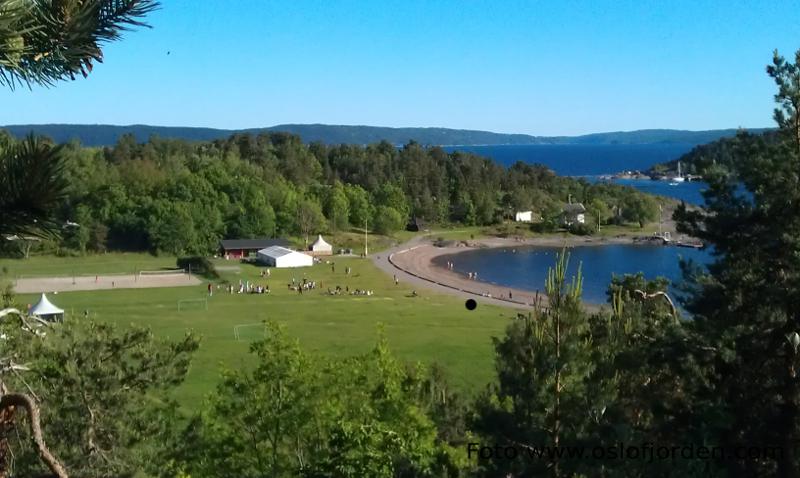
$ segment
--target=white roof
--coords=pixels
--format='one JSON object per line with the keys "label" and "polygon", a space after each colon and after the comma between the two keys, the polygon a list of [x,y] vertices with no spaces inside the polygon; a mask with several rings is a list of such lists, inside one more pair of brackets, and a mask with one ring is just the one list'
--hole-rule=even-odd
{"label": "white roof", "polygon": [[44,293],[42,293],[39,301],[32,307],[30,311],[31,315],[35,315],[40,316],[56,314],[63,314],[64,310],[57,307],[49,301]]}
{"label": "white roof", "polygon": [[321,235],[318,235],[318,237],[316,241],[312,244],[312,248],[331,248],[332,246],[323,239]]}
{"label": "white roof", "polygon": [[258,254],[264,255],[275,258],[281,257],[289,254],[293,254],[296,252],[286,248],[279,246],[270,246],[272,247],[265,248],[258,251]]}

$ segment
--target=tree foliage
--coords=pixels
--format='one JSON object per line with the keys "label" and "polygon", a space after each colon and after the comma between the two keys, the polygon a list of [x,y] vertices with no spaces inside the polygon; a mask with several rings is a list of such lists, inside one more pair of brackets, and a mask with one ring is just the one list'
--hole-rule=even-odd
{"label": "tree foliage", "polygon": [[74,79],[79,74],[85,77],[91,72],[94,64],[103,60],[102,45],[119,39],[124,31],[132,27],[143,26],[142,18],[157,7],[157,2],[150,0],[96,0],[74,1],[24,0],[1,0],[0,5],[0,84],[13,88],[19,84],[30,84],[50,85],[65,79]]}
{"label": "tree foliage", "polygon": [[[570,194],[576,200],[630,210],[629,220],[651,220],[653,215],[626,205],[651,204],[644,195],[631,188],[558,177],[542,166],[518,164],[506,169],[487,159],[459,152],[449,154],[438,148],[424,148],[413,143],[400,150],[381,143],[365,147],[341,145],[333,148],[320,144],[304,145],[296,136],[276,133],[253,136],[239,134],[210,143],[191,143],[154,137],[143,143],[125,134],[113,148],[82,148],[76,141],[55,147],[41,139],[15,140],[8,135],[0,135],[0,143],[8,151],[26,150],[34,159],[17,167],[26,191],[23,203],[11,205],[13,194],[7,195],[1,214],[26,210],[20,204],[34,207],[44,200],[55,227],[71,224],[59,246],[71,251],[144,250],[179,255],[201,255],[215,251],[221,238],[249,238],[297,235],[304,237],[333,230],[363,229],[365,220],[369,229],[392,234],[414,217],[431,222],[488,225],[498,222],[520,204],[554,221]],[[46,152],[62,171],[39,167]],[[52,171],[50,184],[32,180],[48,171]]]}
{"label": "tree foliage", "polygon": [[383,338],[368,354],[337,360],[325,360],[305,352],[276,325],[269,323],[267,338],[252,345],[251,352],[257,360],[253,371],[228,371],[211,397],[207,408],[188,425],[174,460],[176,468],[195,477],[229,476],[252,477],[268,476],[343,477],[386,476],[442,476],[440,472],[454,466],[446,459],[449,445],[437,436],[437,429],[431,415],[441,401],[424,393],[423,385],[429,384],[422,369],[405,367],[392,356]]}
{"label": "tree foliage", "polygon": [[37,236],[52,237],[60,232],[61,224],[57,219],[57,208],[67,195],[67,185],[63,172],[65,165],[61,146],[54,146],[40,138],[30,136],[19,142],[7,141],[5,145],[0,145],[0,221],[0,235]]}
{"label": "tree foliage", "polygon": [[732,144],[730,167],[710,171],[706,176],[710,187],[705,193],[705,210],[695,211],[680,208],[676,213],[679,230],[693,235],[714,247],[715,260],[704,274],[687,267],[689,281],[686,307],[694,316],[691,339],[694,347],[685,358],[699,365],[695,376],[697,395],[696,412],[715,418],[697,421],[692,433],[706,435],[719,444],[728,448],[751,443],[780,446],[783,452],[780,457],[745,458],[726,462],[727,470],[731,475],[794,476],[800,473],[797,445],[800,426],[800,388],[795,371],[800,359],[795,338],[800,328],[797,304],[800,304],[800,213],[800,151],[797,147],[795,126],[800,93],[796,87],[799,76],[797,66],[777,56],[768,71],[778,86],[776,119],[780,128],[777,141],[771,143],[739,141]]}

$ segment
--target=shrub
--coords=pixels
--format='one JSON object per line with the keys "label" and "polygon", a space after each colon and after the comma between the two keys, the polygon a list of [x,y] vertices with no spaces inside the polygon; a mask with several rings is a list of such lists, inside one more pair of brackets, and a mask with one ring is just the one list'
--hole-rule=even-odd
{"label": "shrub", "polygon": [[569,232],[575,235],[586,236],[593,235],[596,231],[592,226],[582,223],[573,223],[569,228]]}
{"label": "shrub", "polygon": [[193,273],[212,279],[218,279],[219,275],[214,265],[208,258],[200,256],[190,256],[188,257],[182,257],[177,259],[177,267],[187,270],[189,270]]}

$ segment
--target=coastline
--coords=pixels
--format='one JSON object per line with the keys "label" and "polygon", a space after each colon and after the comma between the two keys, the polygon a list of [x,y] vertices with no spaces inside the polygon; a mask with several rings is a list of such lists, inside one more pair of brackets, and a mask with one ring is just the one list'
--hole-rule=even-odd
{"label": "coastline", "polygon": [[[418,237],[392,250],[385,252],[385,257],[377,256],[373,257],[377,265],[389,273],[393,273],[399,280],[418,284],[423,287],[477,300],[481,302],[518,308],[529,309],[538,303],[540,307],[547,307],[547,301],[543,288],[537,291],[505,287],[479,280],[474,280],[434,263],[435,258],[481,248],[499,248],[537,246],[563,247],[582,246],[598,246],[616,244],[634,244],[634,236],[624,235],[613,237],[591,237],[548,235],[526,239],[493,237],[459,242],[454,245],[439,247],[432,243],[430,237]],[[600,308],[601,304],[584,303],[587,308],[596,310]]]}

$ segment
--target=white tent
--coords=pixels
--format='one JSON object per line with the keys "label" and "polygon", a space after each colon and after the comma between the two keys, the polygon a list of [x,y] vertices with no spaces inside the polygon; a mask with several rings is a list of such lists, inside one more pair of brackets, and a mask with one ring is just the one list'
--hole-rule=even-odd
{"label": "white tent", "polygon": [[298,252],[279,246],[273,246],[257,251],[257,260],[266,266],[279,268],[300,267],[313,266],[313,257],[307,254]]}
{"label": "white tent", "polygon": [[332,246],[323,239],[319,234],[317,239],[310,247],[310,251],[316,255],[328,255],[332,254]]}
{"label": "white tent", "polygon": [[30,313],[31,315],[35,315],[44,320],[55,321],[63,319],[64,310],[59,308],[50,302],[44,293],[42,293],[39,301],[31,308]]}

